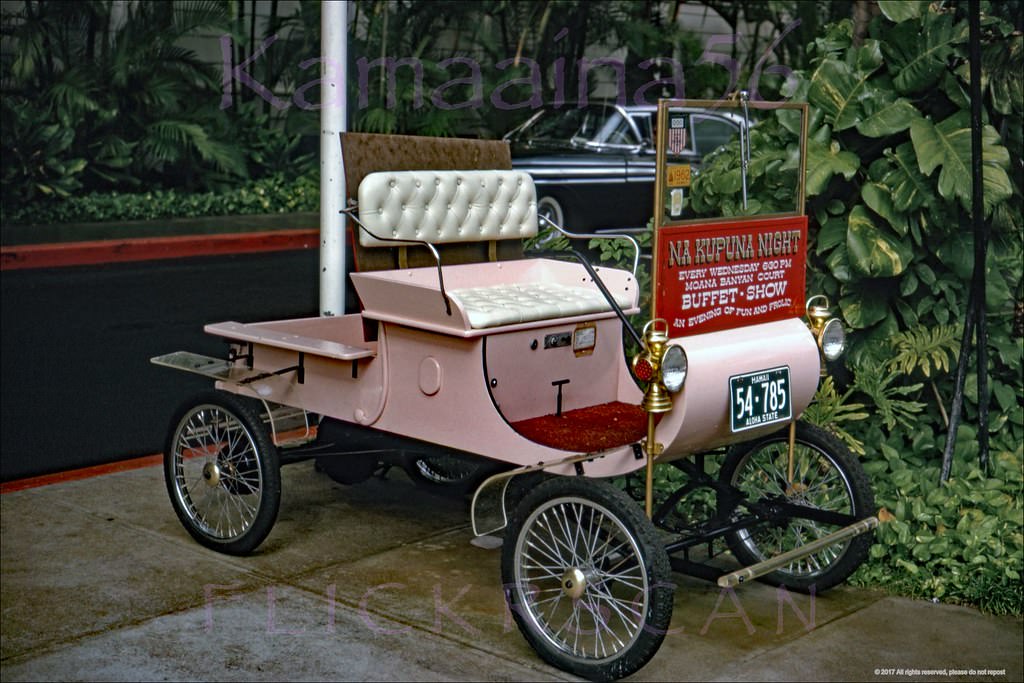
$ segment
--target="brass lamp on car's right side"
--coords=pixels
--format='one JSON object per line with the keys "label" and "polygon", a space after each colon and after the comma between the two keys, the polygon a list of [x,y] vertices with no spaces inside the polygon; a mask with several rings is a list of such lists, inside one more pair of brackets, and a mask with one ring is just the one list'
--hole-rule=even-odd
{"label": "brass lamp on car's right side", "polygon": [[821,356],[821,375],[827,374],[826,367],[826,362],[835,361],[842,355],[846,348],[846,336],[842,323],[838,318],[832,317],[827,297],[823,295],[816,295],[807,300],[806,311],[810,328],[815,337]]}

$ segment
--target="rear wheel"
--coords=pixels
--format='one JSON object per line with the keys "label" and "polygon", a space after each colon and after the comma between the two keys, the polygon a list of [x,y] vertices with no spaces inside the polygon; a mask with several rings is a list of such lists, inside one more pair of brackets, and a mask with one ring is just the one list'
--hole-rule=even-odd
{"label": "rear wheel", "polygon": [[[787,428],[768,436],[733,448],[727,456],[719,475],[720,479],[736,487],[752,502],[781,501],[839,513],[860,519],[873,513],[874,501],[870,483],[860,463],[843,443],[820,427],[797,422],[793,468],[793,481],[789,480],[788,444],[789,432]],[[866,533],[832,545],[762,577],[764,582],[806,592],[813,589],[819,592],[843,582],[867,558],[873,535]],[[737,559],[745,566],[757,563],[832,533],[842,527],[806,519],[788,518],[781,522],[765,521],[726,537],[729,548]]]}
{"label": "rear wheel", "polygon": [[469,456],[458,454],[432,454],[411,452],[404,455],[404,469],[414,483],[426,489],[437,492],[461,495],[475,488],[487,477],[503,469],[505,465],[477,456]]}
{"label": "rear wheel", "polygon": [[174,509],[184,527],[202,545],[227,554],[243,554],[253,551],[266,537],[275,523],[279,508],[281,492],[279,456],[256,411],[248,401],[234,395],[219,391],[205,393],[181,406],[172,420],[164,453],[165,483]]}
{"label": "rear wheel", "polygon": [[559,477],[542,482],[516,507],[503,544],[502,571],[507,601],[521,633],[544,660],[560,669],[591,679],[617,679],[634,673],[650,660],[662,642],[671,617],[673,594],[668,558],[654,528],[637,505],[622,492],[605,483],[581,477]]}

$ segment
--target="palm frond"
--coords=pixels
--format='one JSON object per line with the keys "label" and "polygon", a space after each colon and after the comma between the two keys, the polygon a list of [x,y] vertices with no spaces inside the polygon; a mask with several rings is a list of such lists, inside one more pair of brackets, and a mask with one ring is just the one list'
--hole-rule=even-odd
{"label": "palm frond", "polygon": [[172,23],[174,30],[180,35],[185,35],[197,30],[204,29],[227,32],[231,30],[234,22],[228,4],[218,0],[194,0],[187,2],[177,1],[173,3],[174,9]]}
{"label": "palm frond", "polygon": [[86,113],[99,111],[102,107],[96,99],[97,91],[91,78],[87,75],[83,69],[74,68],[63,73],[58,81],[53,84],[45,95],[46,100],[57,118],[69,125],[78,120]]}
{"label": "palm frond", "polygon": [[915,415],[921,412],[926,404],[904,398],[920,391],[924,384],[918,383],[902,386],[892,386],[898,376],[883,365],[864,364],[858,367],[855,376],[854,387],[870,398],[887,428],[891,430],[900,425],[909,429],[914,429]]}
{"label": "palm frond", "polygon": [[955,325],[949,324],[932,327],[919,326],[896,334],[891,339],[892,348],[897,353],[889,362],[889,367],[905,375],[909,375],[919,370],[927,377],[931,377],[933,373],[948,372],[952,363],[957,359],[959,343],[959,331]]}
{"label": "palm frond", "polygon": [[811,405],[805,411],[803,418],[828,430],[845,442],[856,454],[865,455],[864,443],[848,432],[844,427],[844,423],[859,421],[870,417],[863,403],[848,403],[847,401],[853,392],[853,387],[841,395],[837,392],[832,376],[827,376],[822,382]]}

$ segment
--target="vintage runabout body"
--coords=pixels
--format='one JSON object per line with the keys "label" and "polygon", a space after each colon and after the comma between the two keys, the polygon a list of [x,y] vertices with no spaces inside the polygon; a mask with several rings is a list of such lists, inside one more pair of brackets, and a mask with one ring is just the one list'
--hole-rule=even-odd
{"label": "vintage runabout body", "polygon": [[[503,538],[502,575],[507,600],[522,634],[547,662],[581,676],[604,679],[630,675],[654,656],[668,627],[673,599],[672,569],[715,578],[724,586],[759,577],[798,590],[823,590],[844,580],[865,558],[874,521],[871,489],[856,459],[828,432],[796,421],[815,395],[824,361],[842,351],[842,330],[817,297],[804,306],[802,281],[807,222],[802,215],[802,161],[792,212],[782,216],[694,222],[681,219],[691,176],[679,156],[684,141],[664,131],[658,138],[653,318],[640,333],[628,318],[641,312],[635,253],[632,269],[593,267],[581,254],[525,255],[517,252],[541,222],[534,178],[511,168],[504,143],[349,135],[344,140],[349,187],[359,187],[350,208],[358,269],[350,275],[362,308],[348,315],[255,323],[220,322],[204,328],[229,345],[224,360],[177,351],[153,362],[212,377],[218,389],[188,400],[171,420],[165,453],[167,492],[186,530],[203,545],[232,554],[250,553],[270,533],[280,504],[280,464],[313,458],[336,480],[353,484],[370,476],[389,453],[363,447],[368,438],[386,438],[413,474],[437,484],[476,484],[472,510],[474,533]],[[677,491],[655,496],[651,476],[656,463],[672,463],[687,476]],[[689,103],[662,102],[660,130],[686,127]],[[639,502],[602,478],[640,473]],[[730,554],[739,568],[724,571],[706,556]],[[624,357],[623,331],[637,348],[631,363]],[[497,501],[495,517],[484,514],[487,500]]]}

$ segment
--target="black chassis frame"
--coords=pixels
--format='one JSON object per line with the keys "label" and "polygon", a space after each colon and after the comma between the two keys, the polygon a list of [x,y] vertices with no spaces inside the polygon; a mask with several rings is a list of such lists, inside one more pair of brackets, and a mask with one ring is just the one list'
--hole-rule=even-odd
{"label": "black chassis frame", "polygon": [[[705,472],[705,460],[708,453],[700,453],[670,463],[688,476],[689,481],[674,491],[653,513],[652,522],[657,527],[672,534],[676,538],[664,544],[674,571],[714,582],[728,572],[705,561],[696,561],[691,555],[694,550],[706,545],[708,562],[720,554],[713,552],[714,541],[727,535],[764,524],[784,526],[792,519],[805,519],[844,527],[859,520],[852,516],[790,503],[780,498],[764,498],[752,502],[735,486],[718,480]],[[488,475],[513,466],[478,455],[457,451],[427,442],[325,417],[320,423],[316,440],[307,444],[281,450],[281,464],[289,464],[322,457],[362,455],[377,455],[382,467],[405,466],[409,457],[453,456],[485,462]],[[713,489],[716,497],[716,514],[685,527],[673,525],[670,516],[675,507],[684,497],[701,488]],[[632,445],[635,452],[642,453],[642,445],[638,443]]]}

